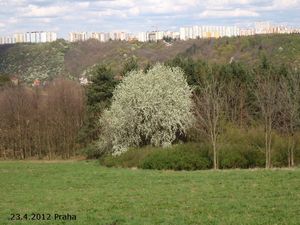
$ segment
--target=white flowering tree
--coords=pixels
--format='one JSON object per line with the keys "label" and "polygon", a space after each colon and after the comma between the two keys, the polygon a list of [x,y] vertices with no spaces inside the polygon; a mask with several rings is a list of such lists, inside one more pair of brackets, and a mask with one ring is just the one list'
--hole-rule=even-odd
{"label": "white flowering tree", "polygon": [[106,132],[111,138],[113,149],[113,154],[119,154],[127,150],[128,147],[141,146],[150,144],[154,146],[167,146],[173,143],[179,134],[184,134],[193,121],[191,93],[191,90],[186,81],[182,70],[178,68],[172,68],[164,66],[160,64],[157,64],[145,74],[143,71],[133,71],[129,73],[114,91],[113,100],[110,110],[105,111],[101,120]]}

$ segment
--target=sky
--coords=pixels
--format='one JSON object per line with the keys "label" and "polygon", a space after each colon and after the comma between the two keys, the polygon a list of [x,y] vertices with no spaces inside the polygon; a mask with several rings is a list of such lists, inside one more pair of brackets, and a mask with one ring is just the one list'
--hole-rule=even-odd
{"label": "sky", "polygon": [[203,25],[236,25],[240,27],[246,27],[253,26],[255,21],[269,21],[276,24],[286,25],[294,27],[300,27],[300,0],[202,0],[96,0],[28,0],[0,0],[0,36],[6,35],[10,35],[17,32],[36,31],[40,30],[57,32],[59,37],[66,38],[69,32],[76,31],[87,31],[104,32],[123,31],[133,33],[141,31],[162,30],[179,30],[180,26]]}

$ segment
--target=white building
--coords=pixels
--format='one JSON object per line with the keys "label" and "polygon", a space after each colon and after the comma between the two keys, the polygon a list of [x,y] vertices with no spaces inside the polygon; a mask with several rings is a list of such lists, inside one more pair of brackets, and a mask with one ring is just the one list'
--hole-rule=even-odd
{"label": "white building", "polygon": [[138,37],[137,37],[139,42],[145,42],[149,41],[148,37],[147,32],[140,32],[138,33]]}
{"label": "white building", "polygon": [[164,32],[162,31],[155,31],[155,41],[158,41],[163,39],[164,37]]}
{"label": "white building", "polygon": [[172,37],[173,33],[169,31],[166,32],[162,31],[153,31],[151,32],[139,32],[137,35],[137,40],[141,42],[153,41],[156,42],[162,40],[163,40],[164,37]]}
{"label": "white building", "polygon": [[57,40],[57,33],[55,32],[46,32],[46,42],[52,42]]}
{"label": "white building", "polygon": [[174,39],[179,39],[180,37],[180,32],[168,31],[164,31],[164,34],[163,32],[164,37],[166,37]]}
{"label": "white building", "polygon": [[217,38],[227,36],[229,37],[234,36],[239,36],[239,28],[235,26],[194,26],[190,27],[181,27],[180,30],[180,39],[183,40],[193,39],[202,38]]}
{"label": "white building", "polygon": [[111,40],[116,40],[127,41],[129,37],[129,34],[124,32],[112,32],[108,33],[96,32],[73,32],[69,33],[69,41],[71,42],[86,41],[90,39],[94,39],[99,41],[104,42]]}
{"label": "white building", "polygon": [[180,38],[181,40],[185,40],[189,39],[188,32],[188,28],[186,27],[181,27],[179,33],[180,31]]}
{"label": "white building", "polygon": [[255,22],[255,33],[258,34],[265,34],[272,33],[272,26],[270,22],[266,21],[261,21],[263,22]]}
{"label": "white building", "polygon": [[240,36],[248,36],[255,35],[255,29],[253,28],[241,28],[240,31]]}
{"label": "white building", "polygon": [[52,42],[57,40],[57,34],[54,32],[53,32],[36,31],[32,32],[26,32],[24,35],[25,39],[24,42],[31,43],[41,43]]}
{"label": "white building", "polygon": [[53,32],[35,31],[34,32],[18,33],[12,34],[14,35],[4,37],[0,37],[0,44],[5,44],[24,43],[41,43],[52,42],[57,40],[57,34]]}
{"label": "white building", "polygon": [[109,40],[109,35],[106,33],[101,33],[100,36],[100,40],[101,42],[105,42]]}
{"label": "white building", "polygon": [[15,43],[15,39],[14,38],[9,36],[4,36],[6,37],[0,37],[0,44],[14,44]]}
{"label": "white building", "polygon": [[72,42],[86,41],[87,39],[87,33],[85,32],[70,32],[69,35],[69,41]]}
{"label": "white building", "polygon": [[25,41],[26,35],[23,33],[17,33],[13,35],[13,37],[16,43],[23,43],[27,41]]}

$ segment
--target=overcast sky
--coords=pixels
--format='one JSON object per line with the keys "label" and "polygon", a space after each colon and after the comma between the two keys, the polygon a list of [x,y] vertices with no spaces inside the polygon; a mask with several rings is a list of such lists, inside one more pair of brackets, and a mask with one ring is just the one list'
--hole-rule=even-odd
{"label": "overcast sky", "polygon": [[0,36],[7,35],[17,32],[41,30],[52,31],[58,32],[58,37],[67,37],[68,32],[75,31],[122,31],[133,32],[152,30],[156,29],[163,30],[177,30],[180,26],[197,25],[236,25],[244,27],[253,25],[254,21],[267,21],[296,27],[300,27],[300,0],[209,0],[205,1],[197,0],[93,0],[91,1],[83,0],[0,0]]}

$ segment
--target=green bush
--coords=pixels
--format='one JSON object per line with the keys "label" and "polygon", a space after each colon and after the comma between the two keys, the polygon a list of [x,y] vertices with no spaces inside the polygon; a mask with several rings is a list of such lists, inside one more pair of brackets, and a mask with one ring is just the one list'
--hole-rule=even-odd
{"label": "green bush", "polygon": [[221,140],[222,144],[220,149],[219,162],[220,168],[245,168],[264,167],[265,163],[264,142],[264,134],[263,129],[259,127],[248,129],[241,129],[231,124],[227,124],[226,128],[226,132],[221,135]]}
{"label": "green bush", "polygon": [[288,138],[280,136],[281,135],[275,134],[273,137],[272,159],[272,166],[277,167],[284,167],[288,166],[288,149],[290,148]]}
{"label": "green bush", "polygon": [[224,147],[223,147],[220,152],[219,159],[219,166],[221,169],[228,168],[246,168],[247,166],[247,161],[245,157],[240,150],[238,145],[234,146],[233,145],[229,145]]}
{"label": "green bush", "polygon": [[[212,168],[212,154],[210,144],[188,142],[190,143],[174,145],[168,148],[153,147],[135,148],[118,156],[106,156],[101,159],[103,165],[111,167],[134,167],[146,169],[171,170],[196,170]],[[265,167],[265,159],[264,136],[263,129],[258,127],[249,129],[243,129],[227,126],[225,132],[221,135],[219,153],[219,169],[242,168],[254,168],[258,167],[263,168]],[[287,157],[288,142],[286,139],[275,133],[273,137],[272,148],[272,165],[275,167],[283,167],[287,166]],[[295,165],[299,165],[300,157],[300,133],[295,135],[296,144],[294,153],[295,157]]]}
{"label": "green bush", "polygon": [[265,158],[264,154],[260,149],[256,149],[251,146],[243,144],[230,144],[223,146],[220,150],[220,167],[221,169],[230,168],[247,168],[262,167],[264,166]]}
{"label": "green bush", "polygon": [[265,165],[265,153],[261,149],[255,148],[247,148],[246,151],[243,151],[244,157],[245,157],[247,161],[247,165],[246,169],[247,168],[264,167]]}
{"label": "green bush", "polygon": [[140,167],[139,165],[141,164],[146,157],[158,148],[150,147],[146,147],[140,149],[136,148],[132,148],[120,155],[116,156],[110,155],[105,155],[107,156],[101,158],[100,161],[101,164],[108,167],[121,167],[125,168]]}
{"label": "green bush", "polygon": [[86,148],[81,149],[81,152],[85,155],[87,159],[97,159],[101,157],[102,155],[103,157],[103,153],[99,148],[96,143],[95,144],[94,142],[90,144],[85,147]]}
{"label": "green bush", "polygon": [[198,153],[196,152],[182,152],[178,150],[171,149],[167,149],[165,150],[159,150],[152,154],[147,157],[146,158],[143,163],[142,162],[141,168],[145,169],[172,170],[195,170],[208,169],[210,166],[209,160]]}
{"label": "green bush", "polygon": [[210,158],[208,154],[208,148],[206,145],[202,145],[193,143],[187,144],[180,144],[167,148],[163,148],[147,147],[138,149],[138,148],[131,149],[124,153],[118,156],[108,156],[104,157],[100,160],[101,164],[110,167],[136,167],[145,169],[172,170],[193,170],[206,169],[211,168],[212,163]]}
{"label": "green bush", "polygon": [[295,157],[295,165],[296,165],[300,166],[300,133],[298,132],[295,136],[296,144],[295,153],[294,151]]}

